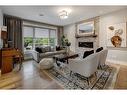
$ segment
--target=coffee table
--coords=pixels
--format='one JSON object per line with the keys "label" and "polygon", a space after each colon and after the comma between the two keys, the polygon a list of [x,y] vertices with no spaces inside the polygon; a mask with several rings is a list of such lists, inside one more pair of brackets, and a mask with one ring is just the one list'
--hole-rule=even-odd
{"label": "coffee table", "polygon": [[75,53],[64,53],[66,54],[54,55],[53,59],[54,58],[58,67],[59,65],[60,67],[60,63],[59,62],[65,63],[65,61],[68,65],[68,62],[69,64],[68,59],[72,59],[78,57],[79,55]]}

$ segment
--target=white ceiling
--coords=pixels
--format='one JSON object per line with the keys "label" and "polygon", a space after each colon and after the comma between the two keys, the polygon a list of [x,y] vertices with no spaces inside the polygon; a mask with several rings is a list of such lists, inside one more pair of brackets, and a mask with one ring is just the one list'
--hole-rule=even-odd
{"label": "white ceiling", "polygon": [[[102,15],[115,11],[125,8],[127,8],[127,6],[0,6],[0,9],[2,9],[3,13],[11,15],[20,17],[26,19],[33,20],[46,23],[57,25],[61,25],[62,26],[77,22],[78,21],[79,21],[93,17]],[[63,9],[67,10],[71,10],[70,14],[69,15],[68,19],[65,19],[63,20],[59,18],[58,14],[61,10],[65,10]],[[39,16],[39,14],[44,14],[44,16]]]}

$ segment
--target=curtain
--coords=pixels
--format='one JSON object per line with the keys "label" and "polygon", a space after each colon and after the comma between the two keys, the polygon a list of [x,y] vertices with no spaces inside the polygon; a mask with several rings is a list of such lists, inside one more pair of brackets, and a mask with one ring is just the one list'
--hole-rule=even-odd
{"label": "curtain", "polygon": [[62,46],[60,45],[62,45],[61,38],[62,37],[64,33],[63,32],[63,27],[61,26],[62,27],[57,27],[57,29],[58,33],[57,31],[58,35],[57,33],[58,41],[58,45]]}
{"label": "curtain", "polygon": [[3,22],[4,26],[7,26],[7,30],[8,38],[7,36],[8,40],[8,44],[10,48],[17,48],[21,50],[22,50],[22,19],[17,17],[6,15],[4,15],[4,20],[3,18],[4,21]]}

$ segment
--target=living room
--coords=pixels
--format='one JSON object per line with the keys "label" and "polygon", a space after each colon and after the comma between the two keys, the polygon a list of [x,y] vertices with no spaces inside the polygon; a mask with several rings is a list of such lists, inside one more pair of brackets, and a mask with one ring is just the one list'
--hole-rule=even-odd
{"label": "living room", "polygon": [[127,6],[87,6],[82,6],[0,6],[0,15],[1,37],[0,43],[1,53],[1,66],[0,64],[1,71],[0,88],[3,89],[126,89],[127,87],[126,72],[127,74],[127,38],[126,25],[127,17],[126,19],[127,11]]}

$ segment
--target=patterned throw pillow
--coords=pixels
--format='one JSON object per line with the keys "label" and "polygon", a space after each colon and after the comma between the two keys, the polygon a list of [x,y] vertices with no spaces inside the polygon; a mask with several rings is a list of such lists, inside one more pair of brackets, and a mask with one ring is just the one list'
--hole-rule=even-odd
{"label": "patterned throw pillow", "polygon": [[103,50],[103,47],[101,47],[97,49],[96,52],[101,52],[99,51]]}
{"label": "patterned throw pillow", "polygon": [[90,50],[92,51],[85,51],[83,57],[84,58],[85,58],[90,55],[94,53],[94,50]]}

